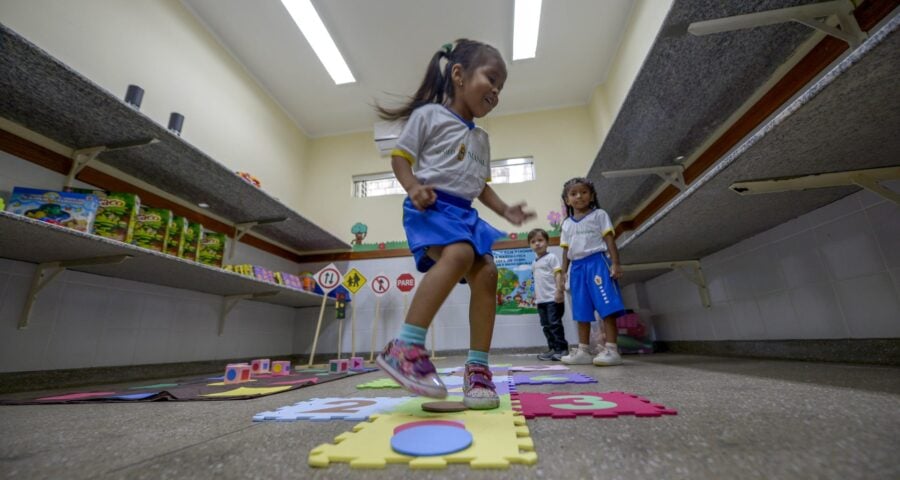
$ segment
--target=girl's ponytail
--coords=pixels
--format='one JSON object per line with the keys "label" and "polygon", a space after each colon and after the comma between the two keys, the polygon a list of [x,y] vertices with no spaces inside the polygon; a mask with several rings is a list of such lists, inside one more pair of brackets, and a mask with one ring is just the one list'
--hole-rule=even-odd
{"label": "girl's ponytail", "polygon": [[[492,46],[476,41],[465,39],[459,39],[455,42],[443,45],[432,57],[429,63],[423,80],[414,96],[408,99],[406,103],[396,108],[387,108],[380,105],[376,102],[375,107],[377,114],[384,120],[395,120],[407,118],[416,108],[431,103],[443,104],[448,100],[452,99],[454,93],[451,75],[453,65],[460,64],[465,72],[469,72],[473,67],[477,67],[486,55],[494,55],[502,60],[498,51]],[[446,59],[445,66],[441,66],[441,59]]]}

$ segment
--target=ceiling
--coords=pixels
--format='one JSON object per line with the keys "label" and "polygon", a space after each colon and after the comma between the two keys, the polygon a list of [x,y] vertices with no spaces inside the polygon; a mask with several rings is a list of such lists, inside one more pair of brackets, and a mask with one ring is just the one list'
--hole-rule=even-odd
{"label": "ceiling", "polygon": [[[470,38],[493,44],[508,60],[512,55],[514,0],[455,0],[451,2],[432,0],[316,0],[312,1],[357,80],[355,84],[335,85],[280,1],[212,0],[181,0],[196,17],[275,100],[308,136],[317,137],[370,130],[377,119],[372,109],[373,101],[386,102],[414,93],[425,72],[425,66],[440,46],[457,38]],[[543,2],[536,58],[508,63],[509,78],[495,114],[510,114],[587,104],[595,87],[604,82],[631,12],[631,0],[557,0]]]}
{"label": "ceiling", "polygon": [[[750,146],[721,158],[732,162],[713,166],[706,172],[719,171],[704,183],[691,183],[697,189],[670,202],[668,213],[636,231],[626,232],[620,240],[622,263],[643,263],[698,259],[860,190],[854,187],[827,188],[770,194],[741,196],[728,189],[733,182],[900,165],[900,89],[896,88],[900,72],[900,21],[895,10],[893,22],[885,21],[880,33],[870,29],[869,36],[884,38],[872,48],[863,45],[859,53],[828,69],[839,68],[824,76],[823,88],[798,96],[777,123],[742,140]],[[724,5],[676,0],[660,33],[588,175],[597,185],[600,202],[613,218],[631,216],[664,183],[657,177],[603,178],[602,171],[672,165],[676,156],[695,156],[716,129],[732,115],[813,32],[797,24],[784,24],[694,38],[684,30],[690,22],[810,2],[770,0]],[[623,284],[646,280],[664,271],[627,272]]]}

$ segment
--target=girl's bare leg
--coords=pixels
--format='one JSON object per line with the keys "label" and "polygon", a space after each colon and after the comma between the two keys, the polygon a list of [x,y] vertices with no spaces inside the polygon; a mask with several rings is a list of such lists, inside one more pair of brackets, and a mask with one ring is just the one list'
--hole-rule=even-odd
{"label": "girl's bare leg", "polygon": [[491,344],[496,314],[496,294],[498,275],[492,256],[486,255],[475,260],[465,277],[470,287],[471,294],[469,314],[470,322],[470,349],[485,352],[489,352]]}
{"label": "girl's bare leg", "polygon": [[409,308],[405,322],[414,325],[427,329],[430,325],[438,310],[454,287],[472,267],[474,259],[474,251],[469,243],[456,243],[441,247],[429,247],[428,252],[429,257],[436,260],[436,264],[429,269],[416,290]]}

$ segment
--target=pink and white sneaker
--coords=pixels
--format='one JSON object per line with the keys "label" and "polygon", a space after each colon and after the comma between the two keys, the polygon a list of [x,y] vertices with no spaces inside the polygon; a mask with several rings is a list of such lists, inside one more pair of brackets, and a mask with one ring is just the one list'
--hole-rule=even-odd
{"label": "pink and white sneaker", "polygon": [[467,363],[465,366],[464,381],[464,396],[463,403],[467,408],[475,410],[494,409],[499,407],[499,398],[496,392],[496,388],[492,380],[492,374],[490,370],[487,366],[475,363]]}
{"label": "pink and white sneaker", "polygon": [[441,399],[447,396],[447,388],[440,379],[433,364],[430,360],[428,354],[423,345],[408,343],[398,339],[390,341],[376,359],[376,363],[391,377],[404,388],[418,395]]}

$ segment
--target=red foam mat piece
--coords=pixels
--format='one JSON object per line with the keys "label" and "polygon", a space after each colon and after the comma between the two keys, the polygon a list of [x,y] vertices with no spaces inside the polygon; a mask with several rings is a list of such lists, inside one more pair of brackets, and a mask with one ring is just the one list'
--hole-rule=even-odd
{"label": "red foam mat piece", "polygon": [[676,411],[637,395],[624,392],[581,392],[577,393],[569,392],[555,392],[547,393],[526,392],[522,393],[513,393],[511,397],[514,409],[520,412],[528,419],[536,417],[547,416],[554,418],[574,418],[578,416],[592,416],[596,418],[611,418],[623,415],[632,415],[638,417],[658,417],[662,415],[676,415]]}

